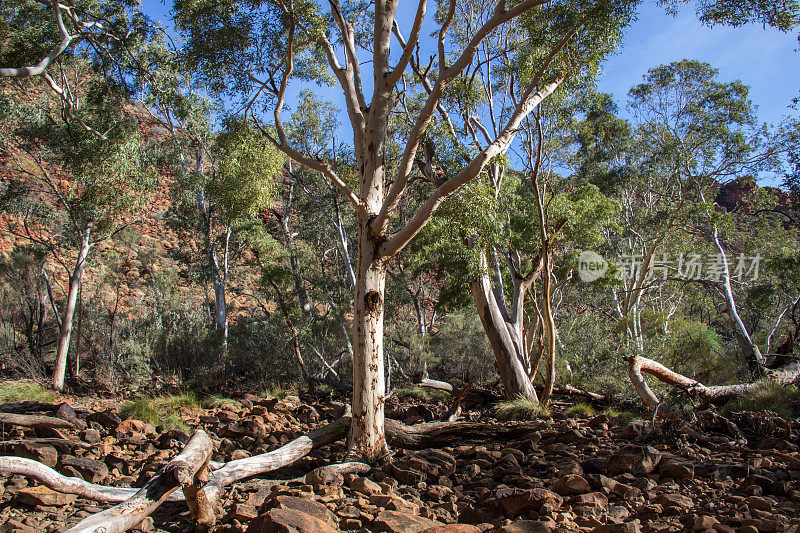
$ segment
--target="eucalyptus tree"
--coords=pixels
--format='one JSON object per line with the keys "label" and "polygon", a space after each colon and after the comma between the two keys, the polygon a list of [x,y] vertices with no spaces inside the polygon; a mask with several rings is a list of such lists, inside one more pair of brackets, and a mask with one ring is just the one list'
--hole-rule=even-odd
{"label": "eucalyptus tree", "polygon": [[33,82],[27,81],[6,92],[1,108],[5,124],[1,142],[13,165],[15,175],[6,194],[11,201],[4,207],[3,220],[11,233],[47,249],[50,255],[63,270],[66,281],[63,309],[59,312],[55,303],[51,282],[47,276],[50,298],[61,331],[52,384],[57,390],[63,388],[78,293],[91,248],[138,221],[146,211],[148,202],[156,183],[155,161],[153,146],[149,146],[140,128],[140,116],[133,114],[127,106],[126,95],[92,73],[80,57],[59,65],[65,76],[80,79],[82,84],[72,90],[72,96],[82,102],[80,127],[65,111],[59,97],[37,89]]}
{"label": "eucalyptus tree", "polygon": [[74,58],[83,57],[93,63],[104,76],[120,85],[125,85],[126,63],[131,50],[137,47],[152,34],[152,26],[144,15],[139,11],[137,2],[108,0],[82,0],[66,3],[56,1],[10,0],[0,5],[0,36],[5,43],[0,53],[0,78],[24,79],[34,77],[41,78],[55,97],[60,101],[62,115],[76,127],[103,138],[107,132],[92,125],[90,119],[84,117],[81,85],[83,80],[63,68]]}
{"label": "eucalyptus tree", "polygon": [[247,244],[248,234],[261,224],[260,213],[271,205],[275,195],[275,180],[282,170],[284,158],[274,147],[249,124],[234,122],[228,125],[226,131],[219,135],[213,147],[216,163],[203,184],[204,196],[209,205],[204,214],[207,262],[215,300],[215,323],[221,332],[223,344],[227,344],[228,326],[226,291],[234,245],[240,253]]}
{"label": "eucalyptus tree", "polygon": [[[63,385],[74,308],[86,258],[93,244],[115,233],[113,228],[130,223],[145,208],[148,190],[153,186],[153,165],[156,154],[152,146],[146,148],[142,130],[149,128],[145,107],[130,108],[133,101],[146,99],[148,88],[140,83],[142,55],[156,43],[163,43],[162,31],[141,13],[136,2],[84,1],[65,3],[54,1],[13,0],[0,6],[4,44],[0,56],[0,77],[17,90],[36,87],[35,96],[27,95],[28,112],[24,118],[28,134],[46,137],[49,153],[28,151],[25,157],[37,161],[32,171],[29,164],[18,165],[19,172],[32,174],[30,184],[41,183],[36,194],[41,202],[49,195],[59,214],[67,213],[79,236],[75,237],[78,247],[76,264],[69,272],[64,315],[56,317],[61,325],[61,338],[57,355],[54,385],[60,389]],[[70,175],[66,185],[52,166],[61,163]],[[24,232],[34,238],[55,242],[48,238],[34,235],[35,230],[28,226]],[[38,88],[41,81],[50,97]],[[39,121],[35,132],[28,126]]]}
{"label": "eucalyptus tree", "polygon": [[[718,71],[705,63],[685,60],[651,69],[646,75],[643,82],[630,90],[631,108],[638,123],[637,133],[648,148],[642,163],[648,176],[664,176],[667,180],[659,189],[674,197],[663,204],[669,214],[665,232],[671,226],[702,236],[714,249],[721,262],[722,271],[715,285],[724,298],[736,338],[745,357],[754,372],[763,367],[763,355],[739,315],[731,283],[731,267],[720,230],[726,216],[713,203],[721,184],[746,176],[756,176],[775,168],[784,146],[773,138],[767,128],[757,123],[754,106],[748,95],[749,88],[740,82],[722,82],[717,80]],[[640,277],[646,277],[650,269],[653,253],[648,253],[643,261]]]}
{"label": "eucalyptus tree", "polygon": [[[263,134],[290,158],[316,171],[335,184],[350,203],[359,220],[354,315],[353,421],[349,439],[351,453],[374,461],[386,452],[383,421],[385,390],[383,365],[384,293],[387,262],[417,235],[446,198],[480,174],[490,160],[505,151],[515,138],[520,122],[565,81],[568,44],[579,34],[601,33],[616,22],[620,11],[629,13],[631,4],[565,2],[549,6],[541,0],[460,5],[456,0],[438,10],[437,53],[433,59],[423,105],[414,115],[398,162],[387,161],[387,124],[401,92],[400,83],[409,81],[405,73],[418,45],[428,3],[419,2],[411,31],[402,40],[400,55],[391,56],[393,33],[402,34],[395,20],[397,2],[376,1],[372,12],[360,4],[331,2],[329,11],[311,2],[260,2],[248,5],[246,14],[236,5],[214,2],[176,1],[176,24],[188,37],[187,54],[196,60],[202,73],[219,85],[219,89],[241,96],[248,113],[272,112],[271,124],[263,126]],[[401,227],[393,227],[392,220],[413,173],[417,155],[437,112],[455,121],[443,106],[447,92],[465,80],[464,73],[484,61],[476,52],[485,39],[530,11],[556,19],[531,58],[533,75],[515,92],[515,102],[498,121],[498,129],[486,145],[472,151],[444,182],[427,191],[418,211]],[[338,174],[331,162],[300,151],[290,141],[283,124],[283,111],[290,83],[312,79],[334,82],[342,91],[353,134],[354,180],[348,180]],[[474,20],[468,39],[456,33],[454,23],[466,16]],[[371,75],[363,76],[359,45],[372,52]]]}
{"label": "eucalyptus tree", "polygon": [[[555,378],[557,296],[574,276],[573,268],[580,250],[596,246],[603,241],[604,229],[615,220],[618,208],[617,203],[603,195],[595,185],[583,183],[574,177],[559,175],[551,165],[552,151],[546,156],[538,150],[537,129],[534,125],[532,166],[522,171],[505,170],[496,178],[486,174],[458,193],[458,200],[443,208],[425,230],[419,243],[413,247],[413,263],[421,262],[434,271],[456,277],[447,284],[466,284],[473,309],[477,312],[495,357],[494,365],[500,376],[505,395],[510,398],[521,396],[540,402],[532,383],[544,361],[545,392],[540,401],[547,403]],[[553,143],[554,139],[544,135],[542,141]]]}
{"label": "eucalyptus tree", "polygon": [[[580,70],[595,62],[597,48],[607,49],[605,35],[614,41],[636,2],[547,2],[540,0],[459,3],[455,0],[439,4],[435,21],[439,24],[435,53],[420,82],[423,105],[410,116],[411,124],[396,162],[389,160],[387,126],[406,84],[415,80],[405,73],[417,52],[428,2],[419,1],[411,28],[405,37],[395,20],[397,1],[330,3],[328,10],[311,1],[259,1],[240,5],[218,0],[176,0],[176,26],[188,36],[187,54],[220,92],[240,98],[244,112],[262,118],[271,113],[270,124],[263,124],[263,134],[291,159],[319,172],[346,196],[359,221],[354,312],[354,371],[353,420],[349,440],[349,451],[373,461],[386,452],[383,423],[384,384],[383,355],[385,264],[416,236],[447,197],[480,174],[492,159],[505,152],[514,140],[522,120],[563,83],[573,68]],[[508,68],[519,67],[504,60],[524,57],[531,75],[514,89],[515,104],[509,105],[505,114],[495,114],[498,126],[484,145],[471,150],[444,180],[426,191],[417,210],[401,228],[392,222],[414,172],[417,155],[436,116],[465,132],[464,119],[447,109],[447,94],[470,80],[463,74],[485,63],[478,50],[484,40],[513,26],[524,13],[536,28],[527,47],[516,47],[514,42],[500,41],[509,53],[496,55]],[[301,151],[291,143],[282,122],[289,86],[311,80],[334,84],[342,92],[352,132],[354,180],[338,174],[331,162]],[[753,18],[754,7],[729,11],[717,9],[718,17]],[[393,33],[400,44],[400,53],[392,56]],[[465,26],[468,38],[459,29],[460,21],[473,21]],[[369,64],[372,71],[362,76],[363,64]]]}

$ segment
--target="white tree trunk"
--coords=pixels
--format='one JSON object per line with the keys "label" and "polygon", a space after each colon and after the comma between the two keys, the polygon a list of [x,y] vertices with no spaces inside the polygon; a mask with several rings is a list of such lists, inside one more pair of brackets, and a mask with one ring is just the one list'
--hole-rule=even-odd
{"label": "white tree trunk", "polygon": [[352,402],[353,416],[348,443],[349,454],[373,463],[388,453],[384,432],[384,416],[385,382],[383,343],[384,335],[384,300],[386,271],[384,261],[375,257],[376,241],[369,235],[368,218],[362,217],[359,228],[357,279],[354,302],[354,318],[353,397]]}
{"label": "white tree trunk", "polygon": [[91,246],[90,240],[93,222],[88,221],[81,239],[81,243],[75,267],[69,281],[69,289],[62,322],[59,346],[56,359],[56,364],[53,377],[53,385],[56,390],[63,390],[66,371],[67,359],[78,292],[87,256]]}
{"label": "white tree trunk", "polygon": [[510,399],[521,396],[538,403],[538,397],[524,366],[523,361],[523,354],[519,353],[519,348],[525,345],[523,338],[516,342],[511,338],[513,328],[508,327],[500,309],[495,300],[494,294],[491,288],[491,281],[488,275],[484,275],[479,279],[470,281],[470,289],[486,334],[495,356],[495,366],[503,384],[505,395]]}
{"label": "white tree trunk", "polygon": [[720,282],[721,287],[726,303],[727,309],[734,326],[734,334],[748,362],[750,370],[754,375],[759,376],[763,374],[765,369],[765,359],[760,349],[750,336],[738,312],[730,281],[730,275],[728,259],[720,240],[717,226],[714,224],[712,236],[714,244],[722,260],[723,270]]}
{"label": "white tree trunk", "polygon": [[223,332],[222,333],[223,344],[227,344],[228,332],[227,306],[226,299],[226,291],[225,282],[222,280],[215,280],[213,283],[213,288],[215,296],[215,319],[216,327]]}

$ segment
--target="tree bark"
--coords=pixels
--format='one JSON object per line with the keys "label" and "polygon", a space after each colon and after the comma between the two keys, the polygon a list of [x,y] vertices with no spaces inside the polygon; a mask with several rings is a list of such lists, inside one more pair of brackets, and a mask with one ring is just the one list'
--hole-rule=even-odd
{"label": "tree bark", "polygon": [[182,451],[165,466],[158,471],[146,484],[129,499],[112,508],[88,517],[69,529],[66,533],[122,533],[136,526],[162,504],[172,492],[183,486],[196,485],[196,474],[204,468],[212,454],[213,444],[209,436],[203,430],[198,430]]}
{"label": "tree bark", "polygon": [[222,280],[215,280],[213,283],[213,287],[215,298],[215,320],[216,326],[222,333],[223,343],[227,343],[228,331],[226,292],[225,282]]}
{"label": "tree bark", "polygon": [[744,354],[748,364],[752,376],[757,377],[763,375],[766,369],[765,362],[765,358],[762,354],[760,349],[750,336],[738,312],[730,281],[730,271],[727,256],[719,238],[719,232],[715,223],[713,227],[712,238],[713,242],[722,260],[723,270],[720,282],[721,287],[729,314],[734,326],[734,335]]}
{"label": "tree bark", "polygon": [[666,384],[684,389],[704,403],[722,404],[734,399],[758,387],[766,380],[771,380],[780,384],[788,385],[797,379],[800,374],[800,366],[797,361],[779,369],[767,369],[764,377],[754,382],[728,385],[712,386],[707,386],[693,379],[678,373],[651,359],[639,356],[628,357],[628,373],[635,390],[642,400],[651,410],[656,411],[662,405],[662,401],[650,388],[644,379],[643,372],[651,375]]}
{"label": "tree bark", "polygon": [[353,396],[352,400],[353,416],[348,443],[349,456],[372,464],[388,453],[384,432],[385,377],[384,366],[384,303],[386,268],[382,259],[377,256],[378,241],[369,235],[369,226],[367,218],[362,216],[359,225],[357,279],[354,301],[354,314]]}
{"label": "tree bark", "polygon": [[90,239],[94,221],[89,220],[86,224],[81,240],[80,248],[74,269],[69,281],[69,289],[63,318],[59,344],[53,378],[53,387],[59,391],[63,389],[66,371],[67,359],[78,292],[87,256],[91,246]]}
{"label": "tree bark", "polygon": [[470,289],[485,331],[495,356],[495,366],[501,379],[506,397],[512,399],[521,396],[538,403],[538,396],[524,367],[522,354],[518,350],[524,344],[520,342],[515,343],[511,337],[511,333],[491,290],[491,281],[488,275],[482,275],[480,279],[470,281]]}

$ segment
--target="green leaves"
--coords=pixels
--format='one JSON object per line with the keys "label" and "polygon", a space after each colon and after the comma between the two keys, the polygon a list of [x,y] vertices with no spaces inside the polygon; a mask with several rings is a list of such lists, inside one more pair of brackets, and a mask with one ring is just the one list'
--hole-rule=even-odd
{"label": "green leaves", "polygon": [[[700,0],[695,2],[695,9],[701,22],[710,26],[721,24],[737,27],[750,23],[754,23],[772,27],[785,32],[790,30],[800,24],[800,4],[795,0],[762,1],[758,0]],[[667,6],[669,10],[674,11],[682,4],[689,3],[689,0],[659,0],[661,4]]]}
{"label": "green leaves", "polygon": [[275,180],[285,162],[285,157],[259,132],[246,123],[231,123],[227,131],[219,136],[217,146],[219,164],[206,188],[208,194],[221,214],[222,219],[231,225],[235,220],[248,217],[269,206],[275,195]]}

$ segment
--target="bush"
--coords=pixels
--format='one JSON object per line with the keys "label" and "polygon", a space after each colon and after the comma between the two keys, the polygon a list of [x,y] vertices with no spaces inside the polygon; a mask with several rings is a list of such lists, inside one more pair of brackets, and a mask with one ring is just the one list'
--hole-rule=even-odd
{"label": "bush", "polygon": [[31,381],[16,381],[10,380],[0,383],[0,403],[13,403],[27,401],[36,401],[46,403],[53,403],[56,398],[52,392],[45,389],[41,384]]}
{"label": "bush", "polygon": [[770,411],[787,420],[794,418],[800,411],[800,392],[795,385],[784,385],[769,379],[764,379],[753,389],[723,406],[721,410],[722,414],[726,416],[738,411],[755,411],[759,412]]}
{"label": "bush", "polygon": [[273,397],[279,399],[283,399],[287,396],[292,395],[298,395],[298,390],[296,385],[278,381],[274,381],[267,384],[266,386],[261,388],[258,395],[262,397]]}
{"label": "bush", "polygon": [[215,395],[208,395],[202,399],[201,404],[203,408],[218,408],[222,409],[227,408],[238,408],[241,404],[237,401],[233,399],[219,396]]}
{"label": "bush", "polygon": [[646,422],[645,418],[643,418],[641,414],[633,411],[622,409],[618,409],[611,407],[602,412],[611,419],[616,425],[627,425],[636,422]]}
{"label": "bush", "polygon": [[127,419],[134,419],[166,429],[177,429],[188,432],[189,427],[182,421],[179,411],[183,409],[197,409],[200,405],[196,397],[190,393],[179,395],[173,395],[154,398],[146,396],[142,396],[124,404],[120,409],[120,414]]}
{"label": "bush", "polygon": [[422,402],[444,401],[450,398],[450,393],[440,390],[426,387],[422,387],[415,385],[408,385],[410,386],[401,387],[396,389],[398,398],[416,400]]}
{"label": "bush", "polygon": [[583,418],[589,418],[595,416],[595,409],[589,404],[583,402],[579,402],[571,406],[565,410],[565,415],[570,417]]}
{"label": "bush", "polygon": [[548,408],[542,406],[538,403],[523,397],[518,398],[499,403],[496,409],[496,415],[499,420],[507,421],[510,420],[533,420],[539,418],[545,418],[550,416],[550,412]]}

